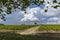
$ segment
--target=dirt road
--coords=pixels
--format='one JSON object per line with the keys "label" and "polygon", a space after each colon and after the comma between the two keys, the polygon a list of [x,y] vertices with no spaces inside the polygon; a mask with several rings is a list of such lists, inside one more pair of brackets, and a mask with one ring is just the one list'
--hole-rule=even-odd
{"label": "dirt road", "polygon": [[37,31],[39,27],[39,26],[35,27],[32,27],[28,29],[18,32],[20,31],[15,32],[22,35],[26,35],[33,34],[37,33]]}

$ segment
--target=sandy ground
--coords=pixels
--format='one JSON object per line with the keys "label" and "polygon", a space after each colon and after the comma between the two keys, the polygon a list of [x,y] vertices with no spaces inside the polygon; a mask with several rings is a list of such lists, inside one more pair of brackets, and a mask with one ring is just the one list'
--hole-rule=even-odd
{"label": "sandy ground", "polygon": [[4,29],[0,29],[0,32],[12,32],[17,33],[22,35],[26,35],[33,34],[37,33],[37,32],[39,28],[39,26],[35,26],[37,27],[33,27],[23,30],[10,30]]}
{"label": "sandy ground", "polygon": [[33,34],[34,35],[38,33],[60,33],[60,29],[59,31],[51,30],[46,31],[48,30],[44,30],[38,31],[38,30],[40,26],[35,26],[37,27],[33,27],[23,30],[12,30],[0,29],[0,32],[12,32],[23,35],[28,35]]}
{"label": "sandy ground", "polygon": [[34,27],[21,31],[17,31],[16,33],[23,35],[35,34],[38,32],[39,26],[35,27]]}

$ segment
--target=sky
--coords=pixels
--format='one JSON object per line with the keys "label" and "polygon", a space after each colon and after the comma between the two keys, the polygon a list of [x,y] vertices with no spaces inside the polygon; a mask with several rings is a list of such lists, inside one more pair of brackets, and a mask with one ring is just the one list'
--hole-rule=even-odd
{"label": "sky", "polygon": [[[59,7],[56,9],[55,9],[50,6],[55,5],[59,5],[57,4],[52,4],[52,0],[45,0],[45,3],[41,5],[38,7],[37,5],[33,5],[31,4],[30,6],[26,8],[26,13],[27,11],[26,15],[25,12],[17,8],[13,11],[15,12],[11,12],[13,13],[6,16],[6,21],[4,21],[0,19],[0,23],[5,24],[13,25],[26,24],[34,24],[32,23],[37,22],[39,24],[60,24],[60,7]],[[46,10],[48,5],[48,11],[46,12],[44,12],[45,8]],[[56,0],[59,2],[60,2],[60,0]],[[49,2],[50,2],[50,4],[46,3]]]}

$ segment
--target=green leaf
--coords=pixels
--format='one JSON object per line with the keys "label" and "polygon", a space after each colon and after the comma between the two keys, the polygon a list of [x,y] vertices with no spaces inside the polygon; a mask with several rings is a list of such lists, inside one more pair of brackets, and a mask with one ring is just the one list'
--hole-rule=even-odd
{"label": "green leaf", "polygon": [[53,3],[57,3],[57,0],[53,0]]}
{"label": "green leaf", "polygon": [[57,6],[51,6],[56,9],[59,7],[60,7],[59,5],[55,5]]}
{"label": "green leaf", "polygon": [[45,9],[45,12],[47,12],[47,9]]}

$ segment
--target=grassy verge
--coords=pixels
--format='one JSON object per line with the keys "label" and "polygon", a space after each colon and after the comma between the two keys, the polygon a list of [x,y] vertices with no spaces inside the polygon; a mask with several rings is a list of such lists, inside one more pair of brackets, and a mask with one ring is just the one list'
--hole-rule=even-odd
{"label": "grassy verge", "polygon": [[[60,40],[60,38],[59,39],[58,35],[59,34],[52,34],[46,33],[46,34],[42,33],[39,35],[22,35],[14,33],[10,33],[6,32],[7,33],[1,33],[0,31],[0,40]],[[57,35],[56,37],[53,37],[53,36],[54,35],[54,36]],[[48,36],[47,36],[45,35],[49,35]],[[60,37],[60,33],[59,35]],[[51,37],[50,35],[52,35]]]}
{"label": "grassy verge", "polygon": [[40,30],[57,30],[55,31],[60,30],[60,25],[52,25],[48,24],[50,25],[40,25],[39,31]]}
{"label": "grassy verge", "polygon": [[4,29],[15,30],[20,30],[25,29],[36,26],[34,25],[0,25],[0,29]]}

